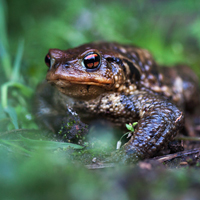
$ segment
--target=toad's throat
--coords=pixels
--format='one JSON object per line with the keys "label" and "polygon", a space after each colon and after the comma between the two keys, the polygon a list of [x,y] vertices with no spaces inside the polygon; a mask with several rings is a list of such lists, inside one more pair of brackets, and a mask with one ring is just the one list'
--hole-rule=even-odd
{"label": "toad's throat", "polygon": [[110,86],[110,85],[106,87],[107,86],[97,83],[91,82],[71,82],[60,80],[48,81],[55,86],[60,92],[70,97],[81,100],[88,100],[93,99],[101,95],[105,92],[107,92],[113,89],[109,88]]}

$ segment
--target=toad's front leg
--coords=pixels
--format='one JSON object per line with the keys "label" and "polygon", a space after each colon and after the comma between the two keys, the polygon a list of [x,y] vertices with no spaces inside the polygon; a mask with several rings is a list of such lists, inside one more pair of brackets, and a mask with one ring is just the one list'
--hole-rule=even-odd
{"label": "toad's front leg", "polygon": [[164,148],[177,134],[181,129],[183,125],[184,118],[183,114],[175,105],[170,102],[166,101],[165,99],[159,98],[155,95],[151,95],[143,93],[139,93],[134,95],[128,96],[121,96],[123,105],[128,102],[127,108],[135,108],[131,110],[133,116],[137,111],[139,114],[139,119],[137,127],[132,137],[121,149],[120,151],[116,154],[120,156],[122,160],[126,161],[130,161],[147,158],[154,156],[157,152]]}

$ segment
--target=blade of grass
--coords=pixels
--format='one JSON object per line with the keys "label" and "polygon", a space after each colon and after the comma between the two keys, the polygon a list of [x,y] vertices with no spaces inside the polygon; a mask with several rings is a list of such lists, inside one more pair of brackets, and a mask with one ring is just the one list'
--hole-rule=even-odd
{"label": "blade of grass", "polygon": [[21,40],[19,43],[17,53],[14,64],[14,69],[13,67],[12,75],[11,77],[12,81],[19,81],[20,79],[20,66],[23,53],[24,47],[24,40]]}
{"label": "blade of grass", "polygon": [[1,86],[1,99],[3,108],[6,108],[8,105],[7,101],[8,89],[10,86],[14,87],[19,88],[24,95],[27,96],[27,97],[32,95],[33,94],[33,90],[30,88],[18,82],[9,81],[11,82],[7,82]]}
{"label": "blade of grass", "polygon": [[24,142],[28,144],[26,145],[35,149],[43,147],[46,149],[52,150],[55,149],[60,148],[64,148],[71,147],[75,149],[81,149],[85,148],[81,146],[76,144],[71,143],[59,142],[43,140],[35,140],[26,138],[22,136],[21,135],[21,140],[19,140]]}
{"label": "blade of grass", "polygon": [[3,70],[4,68],[5,75],[7,78],[8,79],[10,78],[12,70],[11,65],[11,61],[10,56],[6,50],[8,47],[8,40],[6,26],[6,13],[5,15],[6,7],[6,2],[4,0],[0,0],[0,54]]}
{"label": "blade of grass", "polygon": [[15,129],[19,129],[17,115],[15,109],[12,107],[9,106],[4,109],[4,110],[7,114],[8,112],[9,118],[10,116],[11,121],[13,124],[15,128]]}
{"label": "blade of grass", "polygon": [[22,151],[23,152],[28,153],[26,154],[31,154],[32,152],[24,148],[19,145],[14,144],[13,141],[8,140],[4,140],[0,139],[0,141],[1,143],[9,146],[12,147],[16,148]]}
{"label": "blade of grass", "polygon": [[36,150],[42,148],[49,151],[50,150],[55,150],[59,148],[66,148],[70,147],[74,149],[81,149],[85,148],[81,146],[76,144],[70,143],[59,142],[43,140],[37,140],[26,138],[20,135],[19,134],[20,139],[13,139],[15,140],[8,139],[0,139],[0,143],[6,144],[6,145],[17,148],[27,153],[28,153],[32,152],[26,149],[28,148],[29,149]]}
{"label": "blade of grass", "polygon": [[35,129],[12,129],[14,130],[10,130],[5,132],[0,132],[0,137],[2,137],[14,134],[14,135],[18,135],[22,133],[22,134],[26,134],[30,132],[34,134],[34,137],[36,135],[40,135],[41,136],[42,135],[39,130]]}
{"label": "blade of grass", "polygon": [[2,106],[0,102],[0,120],[7,118],[6,117],[6,115],[5,114]]}

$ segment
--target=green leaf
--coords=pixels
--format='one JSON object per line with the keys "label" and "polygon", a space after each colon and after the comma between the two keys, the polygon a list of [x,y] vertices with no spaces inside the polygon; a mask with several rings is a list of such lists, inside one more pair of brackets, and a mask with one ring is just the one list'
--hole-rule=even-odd
{"label": "green leaf", "polygon": [[134,131],[133,126],[128,124],[126,124],[126,128],[132,132]]}
{"label": "green leaf", "polygon": [[134,122],[132,125],[133,127],[137,125],[138,123],[139,122]]}
{"label": "green leaf", "polygon": [[[62,149],[64,150],[69,147],[70,147],[74,149],[82,149],[85,147],[75,144],[55,141],[51,141],[40,133],[39,130],[34,130],[16,129],[18,130],[13,130],[5,132],[0,134],[0,149],[5,148],[10,152],[20,152],[29,155],[33,153],[33,151],[40,149],[47,151],[53,151],[58,149]],[[32,139],[35,138],[37,139]]]}
{"label": "green leaf", "polygon": [[0,143],[4,144],[4,145],[12,148],[8,150],[12,151],[13,148],[16,153],[16,150],[18,150],[25,153],[29,154],[32,152],[22,147],[21,144],[16,144],[12,141],[10,140],[6,140],[0,139]]}
{"label": "green leaf", "polygon": [[40,140],[35,140],[23,137],[24,136],[19,137],[22,139],[18,140],[15,141],[22,141],[23,143],[29,147],[31,146],[31,148],[37,149],[43,147],[46,149],[51,150],[57,149],[60,148],[66,148],[71,147],[75,149],[83,149],[83,147],[79,145],[71,143],[59,142],[52,141]]}
{"label": "green leaf", "polygon": [[13,124],[15,128],[15,129],[19,129],[18,123],[17,116],[16,112],[14,108],[10,106],[9,106],[5,108],[4,109],[4,110],[7,114],[8,112],[9,118],[10,116],[11,121]]}

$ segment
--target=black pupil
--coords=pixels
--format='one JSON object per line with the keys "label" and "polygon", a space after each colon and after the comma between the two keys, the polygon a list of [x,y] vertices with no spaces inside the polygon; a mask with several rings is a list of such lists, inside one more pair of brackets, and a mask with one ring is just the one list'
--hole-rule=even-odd
{"label": "black pupil", "polygon": [[45,62],[48,67],[50,67],[50,55],[48,53],[45,58]]}
{"label": "black pupil", "polygon": [[90,54],[85,56],[84,60],[84,64],[86,68],[91,69],[99,68],[98,67],[100,63],[100,56],[96,53],[92,53]]}

